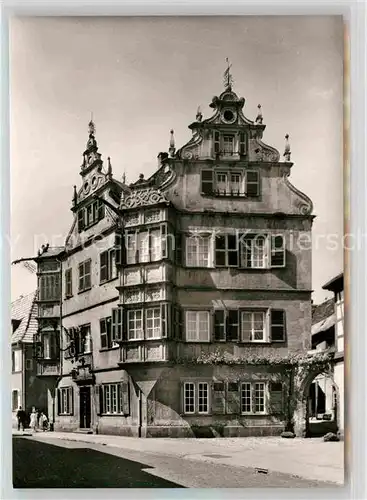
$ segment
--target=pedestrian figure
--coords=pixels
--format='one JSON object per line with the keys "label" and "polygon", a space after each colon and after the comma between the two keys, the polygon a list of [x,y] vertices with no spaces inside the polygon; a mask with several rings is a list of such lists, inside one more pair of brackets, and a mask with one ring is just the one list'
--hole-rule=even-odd
{"label": "pedestrian figure", "polygon": [[44,431],[46,431],[48,428],[48,420],[46,415],[42,412],[41,413],[39,419],[39,427]]}
{"label": "pedestrian figure", "polygon": [[25,411],[23,410],[21,406],[20,406],[18,411],[17,414],[18,427],[18,431],[20,431],[20,428],[21,426],[24,432],[25,427],[25,423],[26,415]]}
{"label": "pedestrian figure", "polygon": [[36,412],[35,408],[32,408],[32,411],[30,417],[30,426],[32,431],[35,432],[37,431],[38,417],[37,410]]}

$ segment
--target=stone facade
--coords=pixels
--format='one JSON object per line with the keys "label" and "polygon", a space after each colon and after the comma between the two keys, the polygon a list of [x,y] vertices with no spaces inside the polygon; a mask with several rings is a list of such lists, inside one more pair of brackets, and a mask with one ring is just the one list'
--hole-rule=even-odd
{"label": "stone facade", "polygon": [[291,170],[290,147],[287,141],[282,162],[278,151],[261,141],[265,127],[260,109],[255,122],[243,115],[244,101],[229,87],[211,102],[214,115],[204,121],[200,111],[191,127],[193,138],[177,152],[172,131],[168,153],[159,153],[157,171],[147,180],[142,174],[135,183],[128,185],[113,179],[110,161],[105,171],[97,146],[94,124],[90,124],[89,137],[81,171],[83,187],[74,190],[73,207],[74,219],[62,258],[62,331],[60,376],[57,381],[55,429],[148,437],[161,436],[243,436],[280,434],[290,418],[286,395],[290,389],[281,368],[271,364],[201,364],[201,357],[260,358],[285,357],[306,352],[310,347],[311,313],[311,255],[312,201],[288,182]]}

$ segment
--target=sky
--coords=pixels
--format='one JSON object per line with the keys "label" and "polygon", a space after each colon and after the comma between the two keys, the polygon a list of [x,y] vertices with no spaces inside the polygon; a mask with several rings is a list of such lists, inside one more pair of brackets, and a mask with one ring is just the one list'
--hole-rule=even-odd
{"label": "sky", "polygon": [[[125,171],[128,183],[135,181],[141,172],[147,177],[156,170],[158,152],[168,150],[171,128],[175,130],[176,149],[192,137],[188,125],[193,122],[199,104],[205,119],[213,115],[209,105],[213,96],[223,92],[223,74],[228,56],[232,65],[235,92],[246,100],[243,114],[254,121],[260,102],[266,126],[263,141],[283,153],[285,133],[289,133],[292,156],[291,182],[314,201],[312,285],[316,304],[329,295],[320,287],[342,271],[343,265],[343,114],[343,30],[341,17],[250,17],[209,17],[31,18],[14,18],[10,25],[11,259],[32,256],[43,243],[62,245],[72,224],[71,203],[74,185],[81,186],[80,167],[88,135],[88,123],[93,113],[99,150],[105,162],[110,155],[115,178],[120,179]],[[12,266],[12,300],[35,289],[36,277],[21,265]]]}

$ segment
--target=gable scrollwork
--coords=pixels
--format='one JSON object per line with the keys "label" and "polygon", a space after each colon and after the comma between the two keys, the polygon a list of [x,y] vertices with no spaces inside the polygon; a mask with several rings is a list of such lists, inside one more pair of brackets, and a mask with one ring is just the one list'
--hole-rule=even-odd
{"label": "gable scrollwork", "polygon": [[283,179],[285,184],[298,198],[295,203],[296,208],[301,215],[311,215],[313,211],[313,204],[311,199],[307,195],[303,193],[294,186],[289,180],[289,174],[284,174]]}
{"label": "gable scrollwork", "polygon": [[187,144],[180,149],[177,153],[178,158],[186,159],[187,160],[198,159],[199,157],[200,146],[203,140],[203,137],[201,132],[197,131],[196,132]]}
{"label": "gable scrollwork", "polygon": [[137,208],[139,207],[153,205],[164,202],[165,203],[169,203],[169,201],[160,190],[150,187],[143,189],[138,189],[134,190],[129,194],[121,200],[120,208],[123,209]]}

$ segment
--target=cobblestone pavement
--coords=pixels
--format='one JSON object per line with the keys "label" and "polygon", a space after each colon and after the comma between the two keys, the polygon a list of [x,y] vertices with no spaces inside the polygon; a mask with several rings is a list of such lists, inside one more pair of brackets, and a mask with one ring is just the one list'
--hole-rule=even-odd
{"label": "cobblestone pavement", "polygon": [[203,463],[219,464],[239,468],[260,468],[275,472],[297,476],[308,480],[330,482],[341,486],[344,482],[344,442],[330,442],[326,443],[321,439],[310,439],[256,438],[242,438],[182,439],[157,438],[142,439],[126,437],[102,435],[90,435],[74,433],[40,432],[33,435],[31,439],[51,441],[63,440],[64,441],[97,444],[130,451],[178,458],[198,464]]}

